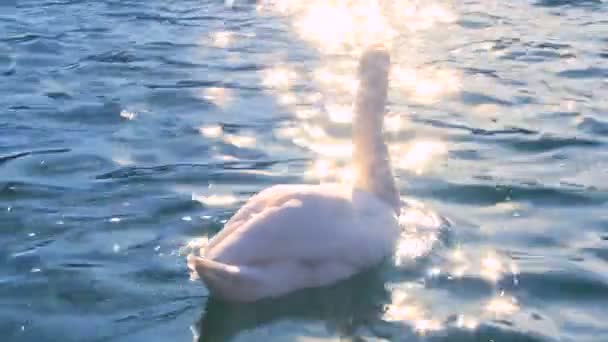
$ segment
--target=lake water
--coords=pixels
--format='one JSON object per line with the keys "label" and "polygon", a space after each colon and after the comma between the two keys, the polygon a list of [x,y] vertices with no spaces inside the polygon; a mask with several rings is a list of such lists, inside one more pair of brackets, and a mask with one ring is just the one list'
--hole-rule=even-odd
{"label": "lake water", "polygon": [[[0,3],[0,335],[3,341],[272,341],[608,341],[608,3],[599,0],[431,1],[356,1],[307,0],[268,1],[235,0],[231,8],[219,0],[96,0],[5,0]],[[208,299],[205,287],[188,279],[183,247],[196,238],[214,234],[249,196],[275,183],[350,182],[350,113],[357,56],[364,45],[380,40],[391,47],[393,66],[386,130],[402,197],[451,222],[439,229],[409,229],[397,252],[402,261],[327,289],[306,291],[285,298],[249,305],[232,305]],[[411,222],[422,223],[428,216],[420,215]]]}

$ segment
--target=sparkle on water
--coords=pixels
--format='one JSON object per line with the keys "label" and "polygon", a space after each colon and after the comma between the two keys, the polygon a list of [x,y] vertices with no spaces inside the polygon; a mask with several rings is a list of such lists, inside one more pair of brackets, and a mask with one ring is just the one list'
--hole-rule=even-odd
{"label": "sparkle on water", "polygon": [[192,200],[199,202],[207,206],[213,207],[217,206],[218,207],[227,207],[235,204],[238,200],[237,198],[231,195],[225,194],[227,195],[221,195],[215,194],[207,196],[192,194]]}
{"label": "sparkle on water", "polygon": [[237,147],[242,148],[250,148],[255,146],[256,144],[256,138],[257,137],[248,135],[226,134],[228,135],[224,135],[224,141]]}
{"label": "sparkle on water", "polygon": [[224,31],[219,31],[221,32],[217,32],[213,33],[212,38],[212,44],[216,47],[221,48],[225,48],[232,42],[233,38],[233,34],[232,32]]}
{"label": "sparkle on water", "polygon": [[[418,174],[422,173],[441,157],[445,156],[447,147],[442,143],[438,141],[431,141],[419,140],[405,146],[396,145],[391,149],[394,156],[395,166],[402,169],[414,172]],[[402,155],[400,159],[398,155]]]}
{"label": "sparkle on water", "polygon": [[212,125],[202,126],[198,129],[201,134],[202,135],[207,138],[218,138],[223,134],[223,130],[221,126],[216,124]]}
{"label": "sparkle on water", "polygon": [[495,282],[501,279],[502,275],[504,272],[504,267],[502,263],[497,256],[491,253],[482,260],[481,267],[481,275],[485,278]]}
{"label": "sparkle on water", "polygon": [[227,105],[231,99],[231,93],[229,89],[220,87],[210,87],[204,89],[203,97],[207,100],[213,103],[219,107],[223,107]]}
{"label": "sparkle on water", "polygon": [[506,316],[511,315],[515,313],[520,309],[516,302],[515,298],[502,296],[497,297],[492,299],[488,302],[486,306],[486,310],[490,312],[499,316]]}

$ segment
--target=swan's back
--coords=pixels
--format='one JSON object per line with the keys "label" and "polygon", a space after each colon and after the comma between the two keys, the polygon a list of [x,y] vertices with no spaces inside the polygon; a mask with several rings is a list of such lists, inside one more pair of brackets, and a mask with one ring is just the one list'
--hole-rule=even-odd
{"label": "swan's back", "polygon": [[391,208],[371,194],[336,185],[293,185],[272,187],[252,198],[226,225],[223,231],[214,237],[202,253],[202,258],[193,257],[189,258],[189,265],[216,294],[229,299],[249,301],[271,296],[275,297],[300,289],[328,285],[379,263],[392,251],[399,232],[396,218]]}
{"label": "swan's back", "polygon": [[[228,264],[254,264],[289,258],[305,261],[326,260],[333,258],[339,258],[356,266],[365,266],[365,260],[378,258],[386,248],[377,244],[390,243],[392,237],[382,234],[391,230],[383,228],[392,223],[395,217],[385,204],[367,192],[357,191],[338,185],[281,185],[266,190],[250,200],[225,226],[230,232],[213,240],[206,250],[204,256]],[[358,253],[353,253],[353,249],[358,249]]]}

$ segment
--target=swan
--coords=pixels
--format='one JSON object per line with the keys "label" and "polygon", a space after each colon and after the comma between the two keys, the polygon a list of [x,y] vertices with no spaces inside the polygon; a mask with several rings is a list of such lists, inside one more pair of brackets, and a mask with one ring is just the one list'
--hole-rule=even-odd
{"label": "swan", "polygon": [[391,57],[384,46],[374,45],[366,49],[360,58],[358,71],[359,83],[354,109],[353,133],[355,181],[351,186],[340,184],[302,185],[276,185],[262,191],[252,197],[230,218],[222,229],[197,254],[192,253],[187,256],[187,264],[192,277],[201,279],[212,295],[232,302],[251,302],[266,298],[279,297],[301,289],[328,286],[379,264],[392,254],[400,233],[397,217],[400,209],[400,199],[391,167],[387,148],[383,139],[383,123]]}

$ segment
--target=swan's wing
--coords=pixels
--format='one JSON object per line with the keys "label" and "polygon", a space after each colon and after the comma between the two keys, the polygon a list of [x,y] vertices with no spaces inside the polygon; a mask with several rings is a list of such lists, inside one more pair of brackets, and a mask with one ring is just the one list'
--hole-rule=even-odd
{"label": "swan's wing", "polygon": [[287,259],[306,263],[325,262],[329,260],[338,260],[358,266],[363,266],[370,260],[379,260],[387,250],[375,242],[386,239],[379,238],[383,231],[374,225],[391,224],[389,221],[383,222],[384,215],[371,216],[368,220],[357,211],[350,198],[334,191],[312,191],[306,190],[283,196],[282,200],[273,202],[265,201],[266,206],[243,220],[228,227],[230,230],[205,253],[207,257],[225,263],[237,265],[252,265],[270,263]]}
{"label": "swan's wing", "polygon": [[265,189],[251,197],[226,223],[221,231],[217,233],[205,248],[207,251],[211,250],[225,238],[230,235],[233,231],[241,226],[246,222],[250,220],[252,216],[260,213],[265,209],[269,207],[275,206],[283,202],[283,198],[291,193],[298,192],[303,185],[276,185],[269,188]]}

